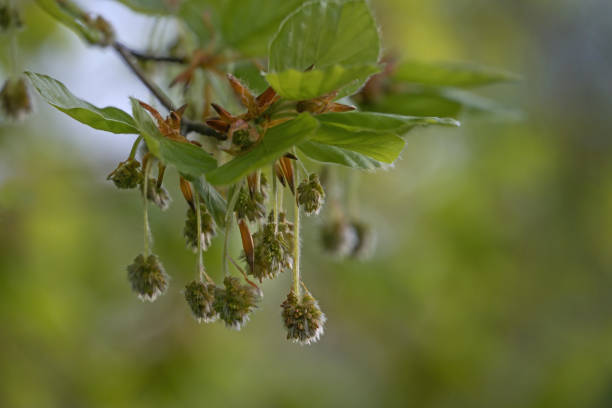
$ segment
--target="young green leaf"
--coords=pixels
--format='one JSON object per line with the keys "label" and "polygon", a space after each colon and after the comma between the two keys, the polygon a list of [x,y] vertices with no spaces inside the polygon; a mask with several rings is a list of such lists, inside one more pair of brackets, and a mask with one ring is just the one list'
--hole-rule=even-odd
{"label": "young green leaf", "polygon": [[252,61],[246,61],[242,62],[239,62],[234,65],[233,74],[236,77],[251,90],[255,94],[260,94],[268,88],[268,84],[262,74],[261,69],[256,66]]}
{"label": "young green leaf", "polygon": [[432,125],[451,126],[459,126],[460,124],[457,120],[450,118],[428,117],[409,116],[381,113],[352,111],[354,112],[336,113],[326,113],[317,116],[317,119],[324,125],[341,128],[355,132],[392,132],[401,135],[418,126],[428,126]]}
{"label": "young green leaf", "polygon": [[415,117],[367,112],[346,112],[344,113],[327,113],[316,116],[321,125],[312,137],[306,142],[300,144],[300,149],[308,156],[318,161],[329,162],[362,169],[374,169],[392,163],[397,159],[403,148],[405,143],[400,136],[417,126],[439,125],[448,126],[459,126],[458,122],[453,119],[430,117]]}
{"label": "young green leaf", "polygon": [[373,170],[387,166],[383,163],[360,153],[359,153],[336,146],[309,141],[304,141],[298,147],[305,155],[311,159],[322,163],[331,164],[336,164],[352,168],[364,170]]}
{"label": "young green leaf", "polygon": [[90,126],[95,129],[102,130],[114,133],[138,133],[134,121],[130,115],[118,108],[112,107],[99,108],[75,96],[60,82],[46,75],[29,72],[25,73],[33,85],[46,102],[80,122]]}
{"label": "young green leaf", "polygon": [[392,132],[357,131],[337,126],[322,124],[308,141],[323,144],[330,145],[361,154],[380,162],[389,163],[393,163],[397,158],[401,152],[405,144],[404,140]]}
{"label": "young green leaf", "polygon": [[457,118],[464,113],[506,116],[515,114],[491,100],[468,91],[454,88],[432,87],[413,88],[410,92],[398,93],[389,93],[374,103],[363,105],[364,109],[381,112],[404,115],[450,117]]}
{"label": "young green leaf", "polygon": [[[351,91],[357,90],[374,71],[372,67],[378,63],[380,51],[380,44],[377,27],[369,8],[364,0],[346,0],[342,1],[332,1],[310,2],[303,5],[285,19],[269,45],[269,80],[278,92],[299,89],[308,89],[307,96],[315,97],[351,84]],[[317,73],[313,73],[311,77],[299,78],[295,72],[284,72],[290,70],[302,72],[312,67]],[[306,85],[310,81],[320,82],[317,86]],[[301,96],[298,92],[291,91],[293,98]],[[321,93],[312,92],[318,87]],[[326,79],[326,75],[332,75],[332,79]]]}
{"label": "young green leaf", "polygon": [[[218,30],[215,34],[217,42],[225,46],[240,51],[243,56],[261,57],[267,53],[267,49],[270,39],[277,29],[281,21],[301,4],[304,0],[267,0],[263,2],[259,0],[184,0],[181,4],[178,15],[196,35],[201,45],[207,44],[211,38],[211,31],[203,21],[203,16],[208,15],[209,19]],[[126,0],[130,1],[148,1],[146,0]]]}
{"label": "young green leaf", "polygon": [[315,98],[328,93],[337,89],[342,89],[337,97],[340,98],[351,94],[358,90],[359,88],[368,77],[380,71],[380,68],[376,65],[362,65],[364,64],[345,68],[340,65],[335,65],[322,69],[315,69],[305,72],[293,69],[289,69],[279,72],[271,72],[266,74],[266,79],[270,85],[275,89],[278,94],[287,99],[294,100],[303,100]]}
{"label": "young green leaf", "polygon": [[408,60],[399,64],[393,73],[393,77],[397,80],[426,85],[437,86],[460,87],[474,87],[487,85],[502,82],[516,81],[521,78],[514,74],[501,70],[468,63],[446,62],[423,62],[412,60]]}
{"label": "young green leaf", "polygon": [[217,167],[216,160],[209,154],[199,147],[188,142],[177,141],[169,139],[163,136],[145,109],[141,106],[137,100],[132,98],[132,109],[137,128],[144,138],[150,152],[167,165],[173,165],[183,176],[191,181],[197,179],[205,173]]}
{"label": "young green leaf", "polygon": [[250,151],[243,155],[239,156],[214,170],[206,175],[207,180],[213,185],[230,184],[259,168],[271,162],[281,156],[293,147],[311,136],[318,127],[318,121],[307,113],[302,113],[294,119],[272,128],[268,130],[259,144]]}
{"label": "young green leaf", "polygon": [[375,102],[362,105],[361,108],[365,110],[395,114],[422,116],[438,116],[458,118],[464,108],[460,102],[446,98],[438,92],[434,90],[424,90],[416,89],[406,92],[388,93]]}
{"label": "young green leaf", "polygon": [[226,44],[248,56],[262,56],[266,54],[270,39],[277,29],[281,21],[301,4],[304,0],[268,0],[264,2],[260,0],[225,0],[221,13],[221,32],[223,40]]}

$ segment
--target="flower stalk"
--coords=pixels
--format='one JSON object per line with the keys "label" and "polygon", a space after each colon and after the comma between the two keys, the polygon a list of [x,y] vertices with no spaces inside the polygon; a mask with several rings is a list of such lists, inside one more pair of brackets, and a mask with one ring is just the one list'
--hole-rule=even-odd
{"label": "flower stalk", "polygon": [[[299,299],[300,293],[300,209],[297,196],[294,199],[294,237],[293,270],[293,289],[295,294]],[[299,167],[296,167],[294,175],[295,179],[295,184],[297,184],[299,175]]]}

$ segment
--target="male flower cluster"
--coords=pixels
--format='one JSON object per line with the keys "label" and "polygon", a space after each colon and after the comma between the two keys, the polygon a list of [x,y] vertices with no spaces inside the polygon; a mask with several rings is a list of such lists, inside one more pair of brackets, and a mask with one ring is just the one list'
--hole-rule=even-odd
{"label": "male flower cluster", "polygon": [[218,287],[215,290],[215,299],[213,305],[214,310],[218,313],[220,318],[225,322],[226,326],[238,330],[240,330],[248,320],[250,314],[256,307],[257,302],[260,300],[260,293],[256,288],[247,284],[241,284],[239,278],[227,276],[224,279],[224,288]]}
{"label": "male flower cluster", "polygon": [[194,280],[186,285],[184,293],[185,298],[193,314],[198,321],[199,322],[210,323],[216,321],[219,316],[218,312],[214,309],[215,294],[216,286],[214,283],[202,283],[204,282]]}
{"label": "male flower cluster", "polygon": [[264,174],[260,175],[259,189],[253,183],[253,188],[242,188],[239,194],[235,207],[235,209],[238,219],[247,219],[252,222],[265,218],[266,210],[265,201],[267,197],[267,179]]}
{"label": "male flower cluster", "polygon": [[283,225],[282,232],[274,221],[268,221],[262,229],[253,235],[254,249],[254,265],[251,274],[260,281],[266,278],[274,278],[286,268],[290,268],[293,264],[292,247],[291,241],[287,241],[288,236],[287,231],[288,227]]}
{"label": "male flower cluster", "polygon": [[[216,235],[216,227],[213,218],[204,204],[200,204],[201,232],[201,244],[202,250],[206,250],[210,246],[212,238]],[[187,215],[183,232],[188,248],[192,249],[194,252],[197,251],[198,241],[197,214],[190,206],[187,211]]]}
{"label": "male flower cluster", "polygon": [[143,174],[140,168],[141,164],[137,160],[129,159],[120,163],[118,167],[106,178],[112,180],[116,187],[122,189],[131,189],[137,187],[144,180]]}
{"label": "male flower cluster", "polygon": [[283,321],[287,332],[287,339],[302,344],[309,344],[317,341],[323,333],[326,319],[317,302],[307,290],[300,301],[293,290],[287,296],[286,300],[281,304]]}
{"label": "male flower cluster", "polygon": [[[162,210],[167,210],[169,207],[171,201],[171,197],[165,187],[157,182],[157,179],[150,177],[148,178],[147,193],[147,199],[152,202],[156,205]],[[143,189],[144,181],[141,185],[141,190]]]}
{"label": "male flower cluster", "polygon": [[300,207],[304,209],[305,213],[308,215],[318,214],[324,202],[325,193],[322,187],[318,175],[315,173],[310,174],[308,179],[301,182],[297,189],[298,201]]}
{"label": "male flower cluster", "polygon": [[154,301],[157,297],[165,292],[168,286],[168,277],[161,263],[156,255],[149,255],[146,260],[142,254],[137,256],[132,264],[127,267],[128,277],[131,284],[133,291],[137,293],[139,298],[144,301]]}

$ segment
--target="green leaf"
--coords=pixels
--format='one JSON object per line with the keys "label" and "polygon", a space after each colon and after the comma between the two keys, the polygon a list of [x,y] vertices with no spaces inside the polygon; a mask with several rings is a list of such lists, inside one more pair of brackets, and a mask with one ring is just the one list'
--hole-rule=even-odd
{"label": "green leaf", "polygon": [[459,117],[462,113],[494,115],[502,117],[509,117],[514,116],[518,113],[509,110],[496,102],[468,91],[454,88],[425,88],[415,88],[409,92],[388,94],[375,103],[363,105],[362,108],[368,110],[402,115]]}
{"label": "green leaf", "polygon": [[370,112],[348,112],[344,113],[328,113],[315,116],[320,123],[320,127],[310,139],[299,146],[304,153],[315,160],[328,163],[334,163],[361,169],[372,169],[382,167],[395,161],[403,149],[405,142],[400,136],[417,126],[439,125],[450,126],[459,126],[458,122],[453,119],[430,117],[416,117],[385,114]]}
{"label": "green leaf", "polygon": [[354,93],[363,83],[368,77],[380,71],[380,68],[376,65],[359,65],[346,68],[340,65],[335,65],[322,69],[315,69],[305,72],[292,69],[288,69],[281,72],[271,72],[266,74],[266,79],[271,86],[275,89],[278,94],[287,99],[294,100],[303,100],[315,98],[328,93],[337,89],[343,88],[339,94],[338,98]]}
{"label": "green leaf", "polygon": [[[296,98],[302,95],[295,89],[307,89],[306,95],[310,97],[319,96],[333,89],[351,85],[351,91],[357,90],[374,71],[371,67],[377,64],[380,52],[380,43],[377,26],[366,2],[362,0],[346,0],[344,1],[330,1],[310,2],[303,5],[285,19],[270,44],[269,57],[269,81],[280,92],[284,91]],[[304,82],[297,74],[302,73],[311,66],[315,66],[313,73],[304,77]],[[308,86],[307,81],[319,81],[318,86]],[[333,75],[333,79],[325,79],[329,75]],[[320,94],[313,91],[318,87]]]}
{"label": "green leaf", "polygon": [[56,0],[36,0],[37,4],[50,15],[90,43],[91,44],[105,44],[107,41],[107,33],[97,28],[90,21],[86,21],[84,17],[89,15],[71,0],[62,0],[61,2]]}
{"label": "green leaf", "polygon": [[130,115],[118,108],[112,107],[99,108],[75,96],[60,82],[46,75],[30,72],[26,72],[26,74],[34,86],[46,102],[80,122],[90,126],[95,129],[102,130],[114,133],[138,133],[134,121]]}
{"label": "green leaf", "polygon": [[339,147],[310,141],[304,141],[298,147],[309,158],[322,163],[331,164],[337,164],[352,168],[366,170],[373,170],[387,166],[385,164],[362,154]]}
{"label": "green leaf", "polygon": [[405,143],[403,139],[391,132],[356,131],[342,127],[325,124],[322,124],[309,141],[339,147],[343,149],[359,153],[381,162],[392,163],[396,160],[403,148]]}
{"label": "green leaf", "polygon": [[398,134],[404,134],[415,127],[420,126],[440,125],[443,126],[461,126],[457,120],[450,118],[428,117],[408,116],[382,113],[372,112],[355,112],[335,113],[327,113],[316,116],[322,124],[330,126],[338,127],[355,132],[361,132],[365,131],[374,132],[392,132]]}
{"label": "green leaf", "polygon": [[366,64],[376,64],[379,58],[380,48],[377,26],[365,1],[361,0],[350,0],[346,1],[317,1],[307,3],[288,16],[283,22],[270,44],[270,71],[277,72],[292,68],[302,71],[314,64],[316,68],[324,68],[335,65],[348,66]]}
{"label": "green leaf", "polygon": [[257,146],[247,153],[232,160],[207,174],[206,178],[212,185],[229,184],[234,183],[242,177],[265,165],[270,163],[291,149],[294,145],[298,144],[311,136],[318,126],[318,121],[307,113],[302,113],[293,120],[272,128],[267,131],[262,140]]}
{"label": "green leaf", "polygon": [[262,74],[261,70],[251,61],[244,62],[240,62],[234,65],[233,70],[233,75],[235,76],[252,91],[256,94],[260,94],[268,88],[268,84]]}
{"label": "green leaf", "polygon": [[116,0],[128,7],[137,12],[151,14],[164,15],[173,13],[177,7],[176,6],[177,2],[175,2],[168,0]]}
{"label": "green leaf", "polygon": [[204,203],[214,218],[218,226],[223,227],[225,224],[225,219],[227,208],[227,202],[219,192],[202,177],[200,177],[192,181],[193,185],[202,198]]}
{"label": "green leaf", "polygon": [[259,0],[227,0],[221,11],[221,29],[222,37],[225,43],[248,56],[265,56],[270,39],[276,31],[281,21],[301,4],[304,0],[267,0],[263,2]]}
{"label": "green leaf", "polygon": [[455,87],[474,87],[487,85],[501,82],[518,81],[520,77],[509,72],[487,67],[467,63],[447,62],[423,62],[412,60],[401,62],[393,72],[393,77],[397,80],[425,85]]}
{"label": "green leaf", "polygon": [[461,104],[464,112],[471,114],[482,114],[484,115],[511,118],[521,114],[519,112],[508,108],[491,99],[475,94],[475,93],[459,89],[448,88],[438,90],[443,97]]}
{"label": "green leaf", "polygon": [[459,102],[445,97],[435,90],[418,90],[402,93],[393,93],[387,94],[379,100],[373,103],[361,105],[361,108],[366,110],[396,114],[422,116],[441,116],[458,118],[464,106]]}
{"label": "green leaf", "polygon": [[205,13],[210,15],[210,19],[218,30],[217,40],[220,45],[240,51],[243,56],[263,56],[267,54],[270,39],[276,31],[281,21],[292,11],[302,4],[304,0],[267,0],[263,2],[259,0],[186,0],[181,4],[179,15],[196,35],[200,42],[200,46],[210,42],[210,31],[203,22],[202,17]]}
{"label": "green leaf", "polygon": [[198,178],[207,172],[217,167],[217,162],[212,156],[199,147],[190,143],[171,140],[162,135],[150,116],[137,100],[132,98],[132,109],[135,121],[140,134],[142,134],[150,152],[167,165],[172,165],[186,178],[192,181]]}
{"label": "green leaf", "polygon": [[172,165],[186,178],[190,180],[216,168],[217,163],[213,156],[206,152],[201,148],[191,143],[174,141],[164,137],[160,142],[160,158],[164,163]]}

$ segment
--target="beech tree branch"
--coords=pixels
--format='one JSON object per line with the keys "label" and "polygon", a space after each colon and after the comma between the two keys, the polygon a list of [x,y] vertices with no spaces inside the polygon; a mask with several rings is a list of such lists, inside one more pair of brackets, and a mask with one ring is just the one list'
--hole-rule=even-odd
{"label": "beech tree branch", "polygon": [[140,60],[146,61],[163,62],[173,63],[180,64],[184,64],[188,63],[188,59],[184,57],[165,56],[155,55],[140,52],[133,49],[127,47],[123,45],[129,52],[132,56]]}
{"label": "beech tree branch", "polygon": [[[154,82],[149,79],[134,60],[134,58],[139,58],[127,47],[116,40],[112,45],[129,68],[159,101],[167,110],[175,112],[176,108],[171,100]],[[221,140],[225,140],[226,136],[216,131],[208,126],[204,123],[194,121],[184,118],[182,120],[182,130],[184,134],[192,131]]]}

